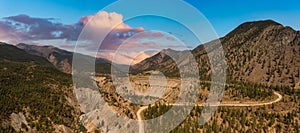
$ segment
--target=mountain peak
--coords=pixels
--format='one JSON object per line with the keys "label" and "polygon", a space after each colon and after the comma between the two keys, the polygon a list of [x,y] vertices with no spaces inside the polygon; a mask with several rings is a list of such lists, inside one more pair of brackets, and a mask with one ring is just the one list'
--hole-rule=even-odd
{"label": "mountain peak", "polygon": [[28,47],[26,48],[35,47],[43,48],[54,49],[59,49],[57,47],[50,45],[39,46],[37,45],[33,45],[22,43],[20,43],[15,46],[20,47],[24,47],[24,48]]}
{"label": "mountain peak", "polygon": [[284,27],[281,24],[272,20],[262,20],[258,21],[246,22],[240,25],[228,34],[228,36],[230,36],[244,33],[250,30],[254,29],[258,31],[260,31],[266,29],[266,28],[271,26],[275,26]]}
{"label": "mountain peak", "polygon": [[237,29],[241,28],[243,29],[247,29],[255,27],[260,28],[265,28],[271,26],[282,26],[281,24],[275,21],[271,20],[261,20],[259,21],[255,21],[247,22],[243,23],[236,28]]}
{"label": "mountain peak", "polygon": [[170,48],[166,48],[168,49],[163,49],[161,52],[167,53],[165,52],[179,52]]}
{"label": "mountain peak", "polygon": [[258,20],[260,21],[256,21],[246,22],[240,25],[248,25],[246,24],[255,25],[264,25],[268,26],[273,25],[281,25],[281,24],[273,20]]}

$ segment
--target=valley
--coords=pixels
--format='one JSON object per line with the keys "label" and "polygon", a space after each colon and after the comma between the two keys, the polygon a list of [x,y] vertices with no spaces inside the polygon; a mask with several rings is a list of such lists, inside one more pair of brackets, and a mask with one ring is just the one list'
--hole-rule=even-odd
{"label": "valley", "polygon": [[[129,122],[138,121],[134,132],[150,129],[157,131],[164,130],[161,125],[167,123],[169,127],[175,126],[171,133],[206,132],[244,132],[248,133],[257,132],[299,132],[300,104],[300,32],[271,20],[245,22],[225,36],[220,38],[226,59],[226,83],[221,83],[225,90],[211,90],[211,78],[212,72],[208,54],[212,54],[217,41],[213,41],[200,45],[193,49],[184,51],[178,51],[170,49],[166,49],[130,67],[129,73],[123,74],[121,70],[117,70],[122,74],[112,77],[111,68],[118,68],[120,64],[113,64],[108,60],[101,58],[95,59],[95,72],[87,72],[91,78],[89,82],[93,83],[91,87],[81,87],[72,81],[74,69],[72,60],[74,53],[51,46],[39,46],[20,43],[13,45],[0,42],[0,132],[109,132],[115,130],[125,130],[129,128]],[[182,79],[179,70],[191,71],[185,64],[185,56],[188,52],[192,53],[199,69],[199,79],[191,78]],[[188,106],[191,110],[179,125],[161,121],[155,122],[150,120],[162,117],[167,111],[177,115],[168,121],[172,122],[185,115],[179,114],[171,108],[179,109]],[[211,92],[220,99],[207,104]],[[206,119],[201,116],[206,113],[214,112],[211,117],[206,117],[209,121],[201,125]],[[104,123],[114,116],[120,121],[116,123]],[[80,58],[89,60],[94,58],[87,55],[80,54]],[[121,118],[130,121],[126,124],[122,124]],[[168,55],[174,55],[178,64]],[[205,47],[212,48],[212,51],[206,51]],[[98,113],[105,110],[105,114]],[[114,125],[110,128],[106,125]]]}

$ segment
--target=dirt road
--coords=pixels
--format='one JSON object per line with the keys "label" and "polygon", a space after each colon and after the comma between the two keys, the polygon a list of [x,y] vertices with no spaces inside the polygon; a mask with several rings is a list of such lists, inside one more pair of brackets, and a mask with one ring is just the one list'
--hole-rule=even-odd
{"label": "dirt road", "polygon": [[[222,103],[217,106],[235,107],[247,107],[260,106],[269,105],[280,101],[281,99],[282,101],[282,95],[277,92],[274,91],[273,93],[277,96],[277,99],[274,100],[269,102],[257,103],[233,103],[235,104],[225,103],[224,104]],[[142,118],[142,112],[148,108],[148,106],[144,106],[140,108],[137,112],[137,117],[139,121],[139,133],[144,133],[144,124]],[[176,104],[170,104],[168,105],[179,106],[183,106],[186,104],[178,104],[174,103]],[[196,104],[198,105],[194,105],[197,106],[203,106],[206,104]],[[213,106],[212,104],[211,106]]]}

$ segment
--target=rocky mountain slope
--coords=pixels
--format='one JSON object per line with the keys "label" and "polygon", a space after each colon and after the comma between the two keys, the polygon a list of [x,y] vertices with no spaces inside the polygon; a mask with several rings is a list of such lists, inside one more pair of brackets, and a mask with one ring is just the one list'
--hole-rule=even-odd
{"label": "rocky mountain slope", "polygon": [[6,60],[18,62],[27,62],[31,63],[36,64],[47,66],[53,66],[47,60],[38,56],[33,55],[29,54],[23,50],[20,49],[14,46],[3,43],[0,43],[0,56],[2,60]]}
{"label": "rocky mountain slope", "polygon": [[[267,20],[263,21],[259,21],[243,23],[224,37],[220,38],[224,51],[227,63],[227,73],[228,77],[227,80],[232,81],[241,81],[259,83],[276,86],[289,86],[298,88],[300,83],[300,38],[300,31],[296,31],[289,27],[286,27],[278,23],[271,20]],[[153,70],[158,70],[164,72],[164,74],[172,76],[178,76],[178,69],[176,64],[170,57],[166,56],[166,53],[172,50],[165,50],[131,67],[132,73],[138,73]],[[208,59],[207,52],[203,46],[212,47],[217,41],[213,41],[208,43],[200,45],[191,51],[195,58],[198,64],[201,79],[209,79],[211,72],[210,63]],[[178,56],[179,56],[185,52],[177,52]]]}
{"label": "rocky mountain slope", "polygon": [[[21,43],[16,46],[21,49],[22,49],[31,54],[34,55],[40,56],[45,58],[50,62],[58,69],[63,72],[67,73],[71,73],[72,71],[72,66],[73,52],[66,51],[53,46],[42,46],[30,45]],[[108,70],[110,70],[110,65],[111,65],[110,61],[101,58],[97,58],[96,60],[95,58],[96,71],[98,71],[100,73],[107,73]],[[90,59],[91,61],[92,57],[84,55],[81,55],[83,58]]]}

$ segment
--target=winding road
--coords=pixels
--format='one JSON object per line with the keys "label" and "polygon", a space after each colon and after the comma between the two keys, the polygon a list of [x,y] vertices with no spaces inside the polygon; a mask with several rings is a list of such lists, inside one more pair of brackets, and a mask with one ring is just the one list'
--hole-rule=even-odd
{"label": "winding road", "polygon": [[[282,100],[282,95],[277,92],[273,91],[275,92],[273,92],[277,97],[278,98],[273,101],[260,103],[233,103],[235,104],[228,103],[221,103],[218,105],[216,106],[237,107],[246,107],[261,106],[268,105],[278,102]],[[139,123],[139,133],[144,133],[144,124],[142,118],[142,112],[148,108],[148,106],[142,106],[137,112],[137,116]],[[185,104],[178,104],[174,103],[176,104],[167,104],[170,105],[181,106],[185,106]],[[207,104],[197,104],[194,106],[204,106]]]}

